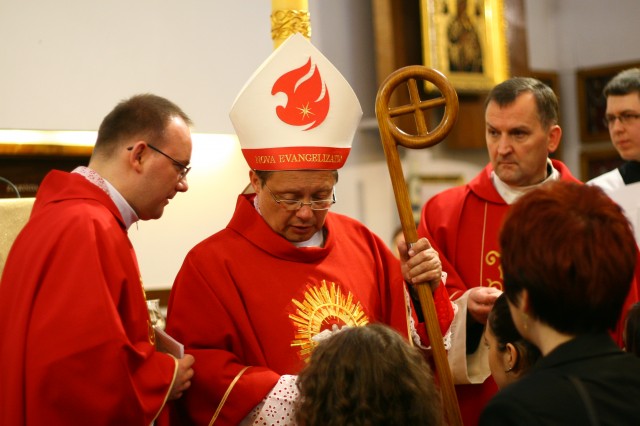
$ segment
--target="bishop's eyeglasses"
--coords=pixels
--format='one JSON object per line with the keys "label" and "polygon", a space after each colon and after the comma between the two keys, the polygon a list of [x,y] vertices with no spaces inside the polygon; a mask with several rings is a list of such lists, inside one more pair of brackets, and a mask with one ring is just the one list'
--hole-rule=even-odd
{"label": "bishop's eyeglasses", "polygon": [[269,192],[274,201],[283,208],[288,211],[296,211],[307,205],[313,210],[320,211],[324,210],[328,210],[332,205],[336,203],[335,187],[334,187],[331,199],[317,200],[312,200],[309,202],[303,202],[302,200],[290,199],[285,199],[281,198],[273,193],[269,187],[265,183],[264,187],[265,186]]}
{"label": "bishop's eyeglasses", "polygon": [[[191,169],[191,166],[186,165],[176,160],[172,157],[165,153],[159,149],[152,145],[147,143],[147,146],[151,149],[157,152],[165,157],[170,160],[179,171],[178,180],[179,181],[183,180],[187,175]],[[130,152],[133,148],[133,146],[127,148]]]}

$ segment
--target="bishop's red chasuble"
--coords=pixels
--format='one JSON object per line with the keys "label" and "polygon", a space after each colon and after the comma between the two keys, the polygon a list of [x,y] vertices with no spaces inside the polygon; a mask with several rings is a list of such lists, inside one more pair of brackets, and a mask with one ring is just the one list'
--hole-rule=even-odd
{"label": "bishop's red chasuble", "polygon": [[[192,386],[172,408],[172,420],[177,423],[192,424],[236,425],[270,392],[282,374],[297,374],[315,346],[312,337],[324,330],[346,326],[359,326],[380,321],[391,326],[410,339],[410,317],[400,265],[383,241],[357,221],[335,213],[327,213],[325,247],[298,248],[271,230],[253,206],[253,195],[240,195],[235,213],[227,228],[198,244],[187,256],[174,284],[169,304],[167,331],[185,345],[185,350],[196,358]],[[434,294],[443,333],[447,331],[453,315],[452,307],[443,285]]]}

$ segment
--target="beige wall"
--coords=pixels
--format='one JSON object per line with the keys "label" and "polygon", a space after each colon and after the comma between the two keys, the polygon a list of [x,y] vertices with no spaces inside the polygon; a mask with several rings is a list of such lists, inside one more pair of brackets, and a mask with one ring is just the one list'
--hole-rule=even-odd
{"label": "beige wall", "polygon": [[[176,101],[194,120],[196,133],[232,133],[228,110],[240,88],[271,50],[269,0],[184,0],[176,3],[163,0],[113,0],[106,2],[79,0],[0,0],[0,128],[93,130],[117,101],[137,92],[153,92]],[[312,17],[312,40],[345,75],[360,98],[365,112],[362,130],[358,133],[351,156],[341,174],[336,210],[359,218],[387,241],[398,222],[395,206],[373,115],[376,90],[370,0],[309,0]],[[640,58],[636,44],[640,0],[525,0],[529,41],[529,61],[532,68],[559,71],[564,125],[564,158],[574,173],[578,174],[579,147],[574,76],[576,68],[636,60]],[[198,143],[194,148],[191,191],[175,198],[160,221],[142,223],[131,231],[146,285],[151,288],[170,286],[187,250],[198,241],[225,226],[234,207],[236,195],[247,184],[247,171],[234,138]],[[405,158],[406,173],[459,173],[468,179],[486,163],[485,152],[451,152],[438,148],[428,152],[412,153]]]}

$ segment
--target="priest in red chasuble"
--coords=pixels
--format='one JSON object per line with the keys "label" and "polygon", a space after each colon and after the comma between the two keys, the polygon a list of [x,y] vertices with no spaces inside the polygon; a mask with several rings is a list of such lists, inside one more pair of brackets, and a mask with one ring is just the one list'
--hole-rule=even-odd
{"label": "priest in red chasuble", "polygon": [[192,150],[190,120],[180,108],[164,98],[148,94],[135,96],[122,102],[103,120],[88,167],[79,167],[70,173],[54,170],[47,175],[39,188],[29,221],[16,239],[8,256],[0,285],[0,425],[150,425],[159,414],[168,399],[177,398],[188,388],[193,358],[189,355],[180,360],[155,350],[155,336],[145,301],[145,295],[134,250],[127,234],[129,226],[139,220],[159,219],[171,198],[189,188],[185,179]]}
{"label": "priest in red chasuble", "polygon": [[356,327],[371,323],[389,324],[414,344],[427,348],[425,325],[418,322],[408,289],[411,284],[432,284],[443,335],[447,335],[454,311],[444,286],[439,284],[442,275],[439,257],[426,238],[417,242],[410,251],[402,250],[399,262],[381,239],[357,221],[329,210],[339,200],[338,169],[345,164],[362,112],[354,92],[339,72],[312,44],[299,34],[288,38],[257,70],[239,94],[229,113],[249,167],[250,192],[238,196],[235,212],[227,227],[196,245],[187,256],[173,286],[169,304],[167,328],[197,360],[193,383],[182,402],[171,405],[171,418],[177,424],[253,425],[257,424],[295,425],[292,409],[298,394],[295,379],[319,340],[348,327]]}

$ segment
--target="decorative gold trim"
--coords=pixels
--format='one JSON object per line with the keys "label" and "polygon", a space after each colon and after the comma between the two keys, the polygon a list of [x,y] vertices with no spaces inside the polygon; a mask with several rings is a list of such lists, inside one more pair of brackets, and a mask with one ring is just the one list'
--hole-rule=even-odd
{"label": "decorative gold trim", "polygon": [[223,406],[231,391],[239,379],[250,366],[245,366],[236,376],[230,384],[226,391],[217,408],[208,426],[212,426],[217,419]]}
{"label": "decorative gold trim", "polygon": [[276,10],[272,12],[271,19],[271,35],[274,42],[274,49],[278,47],[285,40],[295,33],[299,33],[309,40],[310,40],[311,36],[310,13],[306,10]]}
{"label": "decorative gold trim", "polygon": [[[491,250],[493,251],[488,252],[485,258],[486,263],[490,266],[492,266],[496,264],[501,256],[499,252],[495,250]],[[491,278],[487,278],[487,287],[492,287],[500,289],[498,290],[503,290],[503,286],[500,280],[492,280]],[[500,264],[498,267],[499,275],[500,279],[503,280],[502,268]]]}
{"label": "decorative gold trim", "polygon": [[[483,221],[482,239],[481,248],[481,253],[480,260],[481,258],[480,273],[480,285],[482,285],[482,281],[484,278],[484,265],[485,263],[491,266],[493,266],[501,256],[499,252],[494,250],[489,251],[485,257],[484,251],[487,221],[488,208],[488,204],[489,203],[485,202],[484,216]],[[491,280],[491,278],[486,278],[487,283],[487,287],[494,287],[503,290],[502,285],[499,281],[495,280]],[[503,279],[501,266],[499,266],[500,279]]]}
{"label": "decorative gold trim", "polygon": [[164,400],[160,408],[155,415],[153,419],[152,424],[156,421],[159,416],[164,408],[167,402],[174,384],[177,377],[178,369],[179,368],[178,361],[174,356],[170,354],[165,354],[170,356],[174,361],[174,372],[172,381],[170,385],[164,398]]}
{"label": "decorative gold trim", "polygon": [[93,150],[93,146],[64,145],[56,144],[45,144],[47,143],[40,144],[0,143],[0,155],[5,156],[66,156],[90,156]]}
{"label": "decorative gold trim", "polygon": [[485,200],[485,205],[483,221],[482,237],[480,258],[481,262],[480,267],[480,285],[482,285],[484,261],[484,248],[485,242],[486,226],[487,220],[488,204]]}

